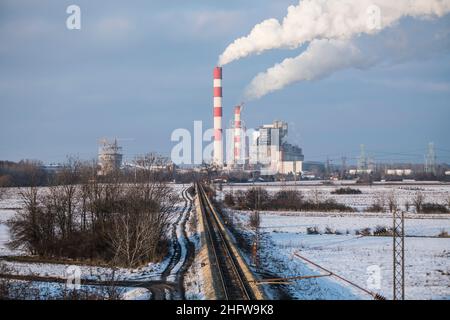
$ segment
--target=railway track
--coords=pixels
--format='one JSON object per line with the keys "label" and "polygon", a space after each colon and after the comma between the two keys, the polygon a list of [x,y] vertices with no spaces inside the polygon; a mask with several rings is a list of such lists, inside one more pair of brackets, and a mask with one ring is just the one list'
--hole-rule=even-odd
{"label": "railway track", "polygon": [[227,300],[251,300],[256,299],[251,288],[246,280],[242,270],[232,252],[231,245],[227,240],[223,230],[220,227],[220,219],[208,198],[202,185],[198,183],[196,188],[199,198],[200,205],[205,222],[205,226],[206,238],[210,245],[212,260],[212,266],[216,277],[217,289],[220,293],[219,298]]}

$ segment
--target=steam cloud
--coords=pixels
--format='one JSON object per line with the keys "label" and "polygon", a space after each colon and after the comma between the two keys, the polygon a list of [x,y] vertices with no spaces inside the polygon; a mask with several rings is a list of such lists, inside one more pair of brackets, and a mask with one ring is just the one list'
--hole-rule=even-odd
{"label": "steam cloud", "polygon": [[271,92],[281,89],[291,83],[299,81],[318,79],[338,70],[352,67],[361,68],[370,66],[370,60],[366,58],[359,48],[350,42],[343,40],[328,40],[322,39],[312,41],[306,51],[294,58],[289,58],[267,70],[266,72],[258,74],[246,89],[245,96],[247,100],[251,100],[259,98]]}
{"label": "steam cloud", "polygon": [[[224,65],[236,60],[255,54],[259,54],[267,50],[278,48],[296,48],[315,39],[349,39],[358,34],[366,33],[372,34],[392,25],[400,19],[407,16],[416,17],[441,17],[450,11],[450,0],[444,0],[318,0],[303,0],[296,6],[289,6],[287,15],[281,23],[275,19],[268,19],[255,26],[249,35],[238,39],[228,46],[219,59],[219,65]],[[375,21],[379,16],[379,22]]]}
{"label": "steam cloud", "polygon": [[249,35],[238,39],[228,46],[219,59],[219,65],[224,65],[247,56],[261,53],[267,50],[279,48],[296,48],[309,42],[307,49],[297,57],[286,59],[280,63],[257,75],[246,89],[245,96],[247,100],[257,99],[271,92],[281,89],[294,82],[311,80],[321,78],[341,69],[369,67],[383,58],[373,57],[370,53],[361,51],[352,41],[354,37],[364,34],[373,35],[388,27],[392,26],[402,18],[407,16],[415,18],[439,18],[450,12],[450,0],[303,0],[296,6],[289,6],[287,15],[281,23],[275,19],[268,19],[255,26]]}

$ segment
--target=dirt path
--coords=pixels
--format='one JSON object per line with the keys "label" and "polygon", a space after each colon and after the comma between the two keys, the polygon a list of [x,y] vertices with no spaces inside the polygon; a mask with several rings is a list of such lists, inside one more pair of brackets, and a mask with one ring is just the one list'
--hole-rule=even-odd
{"label": "dirt path", "polygon": [[184,276],[194,259],[195,253],[195,247],[188,237],[186,229],[186,224],[189,220],[192,209],[192,200],[187,192],[188,188],[185,188],[182,192],[182,196],[185,204],[182,212],[172,226],[172,233],[173,255],[167,267],[162,273],[161,278],[163,281],[172,280],[176,285],[176,290],[172,294],[173,299],[185,299]]}

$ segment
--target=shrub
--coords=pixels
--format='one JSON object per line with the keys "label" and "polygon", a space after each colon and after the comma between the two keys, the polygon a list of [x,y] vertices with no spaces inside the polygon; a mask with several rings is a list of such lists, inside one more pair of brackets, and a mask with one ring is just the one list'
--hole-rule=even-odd
{"label": "shrub", "polygon": [[362,191],[358,189],[355,189],[348,187],[344,188],[340,188],[335,190],[330,193],[333,194],[342,195],[349,194],[362,194]]}
{"label": "shrub", "polygon": [[284,210],[307,211],[335,211],[352,212],[355,210],[349,206],[337,202],[333,199],[321,199],[319,193],[315,192],[312,199],[305,200],[301,192],[294,190],[283,190],[276,192],[272,197],[264,188],[254,187],[245,192],[238,195],[232,200],[230,196],[225,195],[224,204],[230,206],[233,202],[235,203],[234,207],[243,210]]}
{"label": "shrub", "polygon": [[269,200],[269,195],[267,191],[263,188],[259,187],[253,187],[245,192],[245,193],[238,197],[238,205],[241,209],[252,210],[265,209]]}
{"label": "shrub", "polygon": [[443,238],[448,238],[449,236],[448,232],[444,230],[443,230],[439,233],[438,237]]}
{"label": "shrub", "polygon": [[380,205],[376,203],[373,204],[367,208],[366,209],[365,211],[368,212],[383,212],[384,210],[384,208]]}
{"label": "shrub", "polygon": [[392,229],[388,228],[384,226],[376,226],[374,232],[373,230],[373,235],[376,236],[391,236],[392,234]]}
{"label": "shrub", "polygon": [[449,213],[449,211],[446,206],[440,204],[434,203],[423,203],[421,207],[420,213]]}
{"label": "shrub", "polygon": [[315,227],[307,227],[307,234],[311,235],[315,235],[319,234],[319,232],[318,227],[314,226]]}
{"label": "shrub", "polygon": [[271,207],[278,207],[282,208],[286,210],[295,210],[301,207],[303,202],[303,196],[301,192],[294,190],[281,190],[276,193],[273,197],[272,201],[270,201]]}
{"label": "shrub", "polygon": [[234,207],[236,203],[235,202],[234,197],[232,193],[226,193],[224,199],[224,204],[229,207]]}
{"label": "shrub", "polygon": [[369,228],[364,228],[360,230],[358,230],[356,231],[356,235],[366,236],[370,236],[371,234],[371,229]]}

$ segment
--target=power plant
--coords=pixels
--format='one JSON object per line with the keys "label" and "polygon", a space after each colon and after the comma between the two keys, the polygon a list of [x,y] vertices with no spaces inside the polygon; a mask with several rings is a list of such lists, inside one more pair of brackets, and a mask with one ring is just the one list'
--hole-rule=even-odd
{"label": "power plant", "polygon": [[[243,104],[234,107],[234,119],[231,125],[231,135],[225,135],[232,138],[232,143],[228,144],[226,150],[224,150],[223,131],[222,125],[223,121],[223,94],[222,83],[223,75],[221,67],[215,67],[213,73],[213,121],[214,129],[213,164],[224,170],[255,170],[267,175],[282,174],[301,174],[304,158],[301,148],[287,142],[288,128],[288,123],[281,121],[275,121],[271,124],[263,125],[258,128],[259,129],[248,131],[243,124],[242,116]],[[227,161],[224,161],[224,151],[227,151]]]}

